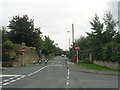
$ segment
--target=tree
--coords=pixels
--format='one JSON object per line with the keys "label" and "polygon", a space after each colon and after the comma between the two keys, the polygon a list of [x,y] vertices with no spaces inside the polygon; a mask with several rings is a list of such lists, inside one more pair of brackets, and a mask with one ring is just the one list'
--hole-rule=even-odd
{"label": "tree", "polygon": [[23,42],[26,43],[27,46],[34,46],[33,43],[33,41],[37,38],[38,38],[39,35],[38,30],[34,29],[34,21],[32,19],[28,19],[30,18],[26,15],[23,15],[23,17],[17,16],[13,17],[13,18],[10,22],[9,26],[8,27],[12,30],[8,33],[8,37],[13,43],[20,44]]}
{"label": "tree", "polygon": [[3,43],[8,40],[7,35],[8,32],[7,31],[6,27],[2,26],[1,30],[2,32],[2,43]]}
{"label": "tree", "polygon": [[99,60],[101,59],[102,53],[102,47],[103,33],[103,23],[101,23],[98,16],[97,15],[96,13],[95,16],[93,20],[92,19],[92,23],[91,21],[90,23],[92,27],[91,29],[94,30],[90,33],[87,33],[90,38],[91,38],[92,42],[91,45],[92,43],[91,47],[92,45],[92,50],[94,59]]}
{"label": "tree", "polygon": [[53,54],[54,46],[53,45],[54,41],[52,41],[49,37],[45,36],[44,43],[43,52],[45,55],[52,54]]}
{"label": "tree", "polygon": [[113,17],[111,13],[109,11],[104,14],[104,18],[103,19],[106,27],[105,28],[104,34],[103,32],[104,43],[108,43],[108,42],[112,41],[113,37],[114,37],[116,32],[115,28],[116,26],[116,22]]}

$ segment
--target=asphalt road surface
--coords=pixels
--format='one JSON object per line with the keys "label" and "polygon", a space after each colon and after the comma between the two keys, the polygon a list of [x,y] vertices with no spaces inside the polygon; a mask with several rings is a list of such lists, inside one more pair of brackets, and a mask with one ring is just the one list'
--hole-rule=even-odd
{"label": "asphalt road surface", "polygon": [[46,66],[43,62],[40,66],[39,64],[31,65],[25,67],[13,68],[6,70],[3,71],[3,75],[1,76],[0,77],[2,77],[2,82],[0,82],[0,87],[5,88],[118,88],[118,76],[107,75],[103,75],[88,73],[79,72],[71,70],[68,69],[66,65],[66,59],[67,58],[58,56],[49,61],[47,65]]}

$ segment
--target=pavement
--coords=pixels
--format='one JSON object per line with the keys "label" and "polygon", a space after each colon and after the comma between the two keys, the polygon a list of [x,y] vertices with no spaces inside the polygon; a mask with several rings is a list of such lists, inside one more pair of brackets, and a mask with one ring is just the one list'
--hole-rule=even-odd
{"label": "pavement", "polygon": [[120,72],[116,72],[108,71],[100,71],[92,70],[79,66],[76,64],[72,62],[70,62],[67,58],[67,67],[71,70],[79,71],[79,72],[92,73],[106,75],[113,75],[120,76]]}

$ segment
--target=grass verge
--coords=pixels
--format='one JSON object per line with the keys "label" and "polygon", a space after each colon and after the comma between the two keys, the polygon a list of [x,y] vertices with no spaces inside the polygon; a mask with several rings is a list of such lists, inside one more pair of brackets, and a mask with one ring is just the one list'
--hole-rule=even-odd
{"label": "grass verge", "polygon": [[88,69],[92,70],[105,71],[109,71],[120,72],[120,70],[109,68],[107,67],[94,64],[90,64],[80,63],[80,66]]}

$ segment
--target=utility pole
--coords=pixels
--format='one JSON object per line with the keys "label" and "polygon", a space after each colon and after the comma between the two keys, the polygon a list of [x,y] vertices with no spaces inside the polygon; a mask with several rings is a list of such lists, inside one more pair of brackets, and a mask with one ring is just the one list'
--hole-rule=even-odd
{"label": "utility pole", "polygon": [[72,24],[72,41],[74,47],[74,24]]}
{"label": "utility pole", "polygon": [[118,3],[118,31],[120,34],[120,0]]}

